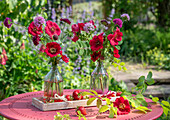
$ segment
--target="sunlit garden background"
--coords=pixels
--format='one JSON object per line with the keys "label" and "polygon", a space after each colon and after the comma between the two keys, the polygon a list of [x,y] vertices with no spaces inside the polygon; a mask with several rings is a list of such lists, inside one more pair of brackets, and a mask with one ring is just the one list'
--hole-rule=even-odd
{"label": "sunlit garden background", "polygon": [[[102,32],[102,28],[104,27],[99,24],[102,19],[110,20],[110,17],[119,18],[121,14],[128,13],[130,17],[130,21],[126,22],[121,30],[124,34],[123,39],[123,43],[120,50],[120,62],[117,61],[118,64],[110,66],[105,61],[105,67],[107,68],[110,78],[115,78],[115,79],[110,80],[110,90],[119,90],[126,89],[126,85],[123,81],[119,84],[116,80],[115,76],[110,71],[118,71],[129,72],[128,65],[140,65],[142,69],[151,66],[157,71],[170,71],[170,0],[0,0],[0,56],[4,48],[6,51],[8,59],[5,65],[0,64],[0,101],[11,96],[23,93],[29,92],[42,91],[43,78],[48,72],[51,66],[47,63],[48,59],[42,56],[38,51],[40,47],[39,45],[35,47],[31,41],[31,36],[26,32],[29,25],[37,15],[41,15],[47,19],[60,24],[60,18],[68,18],[72,23],[83,22],[93,20],[95,23],[98,32]],[[64,43],[63,51],[69,58],[69,63],[62,63],[59,68],[64,80],[64,89],[89,89],[89,84],[90,76],[96,65],[90,58],[88,54],[88,50],[84,50],[88,46],[85,44],[79,44],[79,42],[73,43],[67,36],[60,42]],[[6,28],[3,23],[3,22],[6,17],[11,18],[14,23],[10,29]],[[170,101],[170,96],[160,98],[165,100]],[[160,119],[166,119],[164,114]],[[59,27],[64,31],[63,26]]]}

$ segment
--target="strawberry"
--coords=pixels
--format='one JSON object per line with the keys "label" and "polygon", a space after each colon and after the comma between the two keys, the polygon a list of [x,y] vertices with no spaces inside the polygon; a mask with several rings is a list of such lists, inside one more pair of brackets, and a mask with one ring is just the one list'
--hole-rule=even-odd
{"label": "strawberry", "polygon": [[76,90],[73,92],[73,96],[74,100],[79,100],[83,99],[83,95],[82,97],[80,90]]}
{"label": "strawberry", "polygon": [[66,101],[71,101],[71,96],[70,95],[66,95],[65,98],[68,100]]}
{"label": "strawberry", "polygon": [[77,115],[79,115],[77,111],[80,111],[82,113],[80,114],[87,115],[85,108],[82,106],[79,107],[77,107],[76,111]]}
{"label": "strawberry", "polygon": [[55,99],[54,102],[63,102],[63,100],[59,99]]}
{"label": "strawberry", "polygon": [[116,96],[120,96],[122,92],[118,92],[117,91]]}

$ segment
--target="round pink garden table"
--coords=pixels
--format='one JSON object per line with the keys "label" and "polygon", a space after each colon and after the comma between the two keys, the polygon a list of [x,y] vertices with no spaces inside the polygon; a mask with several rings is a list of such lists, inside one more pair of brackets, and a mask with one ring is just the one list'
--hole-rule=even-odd
{"label": "round pink garden table", "polygon": [[[32,103],[32,98],[35,97],[41,97],[43,94],[42,90],[38,92],[32,92],[16,95],[3,100],[3,101],[0,102],[0,115],[1,115],[11,120],[54,120],[54,115],[58,114],[55,112],[59,112],[62,114],[69,114],[72,119],[78,119],[77,115],[76,117],[75,109],[60,110],[50,111],[41,111],[33,106]],[[125,115],[120,115],[116,118],[113,119],[122,120],[152,120],[157,118],[161,116],[163,112],[163,110],[161,106],[157,104],[153,104],[151,100],[146,98],[146,100],[149,104],[148,107],[153,110],[152,111],[145,114],[144,113],[137,110],[131,110],[131,112],[129,114]],[[108,120],[111,119],[107,117],[109,113],[107,112],[104,113],[100,115],[96,118],[95,117],[98,111],[98,108],[96,107],[87,107],[86,109],[87,113],[86,118],[94,120],[94,119],[98,120],[102,120],[106,119]],[[71,93],[75,90],[73,89],[66,89],[65,91],[64,89],[64,94],[73,94]],[[88,91],[86,90],[80,90],[83,91]]]}

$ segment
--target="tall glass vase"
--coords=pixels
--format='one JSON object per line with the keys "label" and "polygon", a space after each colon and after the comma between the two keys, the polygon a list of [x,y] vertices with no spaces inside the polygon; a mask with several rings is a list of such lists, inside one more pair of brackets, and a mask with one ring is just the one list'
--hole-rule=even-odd
{"label": "tall glass vase", "polygon": [[63,79],[57,67],[57,65],[52,65],[52,68],[51,69],[45,77],[44,80],[44,97],[48,102],[50,99],[54,99],[55,94],[58,94],[59,96],[63,96]]}
{"label": "tall glass vase", "polygon": [[93,72],[92,72],[91,76],[90,89],[96,90],[95,91],[99,94],[106,94],[108,92],[109,84],[109,77],[107,72],[104,68],[103,62],[100,60],[99,60],[97,65]]}

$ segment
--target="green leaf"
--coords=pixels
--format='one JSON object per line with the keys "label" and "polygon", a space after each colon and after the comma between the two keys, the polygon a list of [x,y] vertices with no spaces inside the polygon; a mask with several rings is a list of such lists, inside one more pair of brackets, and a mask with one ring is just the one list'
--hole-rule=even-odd
{"label": "green leaf", "polygon": [[121,62],[120,65],[123,66],[126,64],[123,62]]}
{"label": "green leaf", "polygon": [[147,87],[146,83],[145,85],[144,83],[143,89],[141,91],[142,94],[146,91]]}
{"label": "green leaf", "polygon": [[151,85],[155,83],[154,79],[150,78],[145,79],[148,80],[145,82],[149,85]]}
{"label": "green leaf", "polygon": [[84,96],[89,95],[94,96],[94,94],[89,92],[82,92],[82,94],[80,95]]}
{"label": "green leaf", "polygon": [[152,111],[152,109],[148,109],[148,108],[144,106],[140,106],[135,109],[137,109],[144,112],[144,113],[148,113],[145,111]]}
{"label": "green leaf", "polygon": [[148,104],[145,100],[144,96],[143,95],[139,93],[140,94],[138,94],[135,96],[137,101],[142,104],[142,105],[147,107]]}
{"label": "green leaf", "polygon": [[92,98],[91,98],[87,101],[87,105],[89,105],[97,98],[94,97]]}
{"label": "green leaf", "polygon": [[101,99],[97,99],[97,108],[101,108],[99,107],[103,104],[102,103]]}
{"label": "green leaf", "polygon": [[169,111],[170,111],[168,108],[161,104],[161,105],[163,109],[164,114],[167,116]]}
{"label": "green leaf", "polygon": [[108,106],[106,105],[102,106],[99,110],[99,114],[100,113],[104,112],[108,110]]}
{"label": "green leaf", "polygon": [[98,95],[98,93],[94,90],[89,90],[96,95],[97,97]]}
{"label": "green leaf", "polygon": [[166,101],[162,100],[161,103],[168,107],[170,107],[170,105],[168,101]]}
{"label": "green leaf", "polygon": [[117,117],[117,112],[118,108],[116,107],[112,107],[115,115],[116,115],[116,119]]}
{"label": "green leaf", "polygon": [[111,107],[109,113],[109,118],[114,118],[114,112],[113,107]]}
{"label": "green leaf", "polygon": [[154,102],[158,102],[159,100],[159,98],[157,97],[152,97],[152,101]]}
{"label": "green leaf", "polygon": [[84,49],[80,49],[79,52],[80,55],[83,55],[84,51]]}
{"label": "green leaf", "polygon": [[120,46],[114,46],[119,50],[120,50]]}
{"label": "green leaf", "polygon": [[110,99],[106,98],[104,98],[106,101],[107,105],[111,104],[110,103]]}
{"label": "green leaf", "polygon": [[147,79],[152,78],[152,72],[150,71],[147,76]]}
{"label": "green leaf", "polygon": [[119,44],[117,45],[121,45],[123,42],[123,40],[122,40],[118,42]]}
{"label": "green leaf", "polygon": [[140,82],[144,82],[145,80],[145,76],[141,76],[138,80]]}

